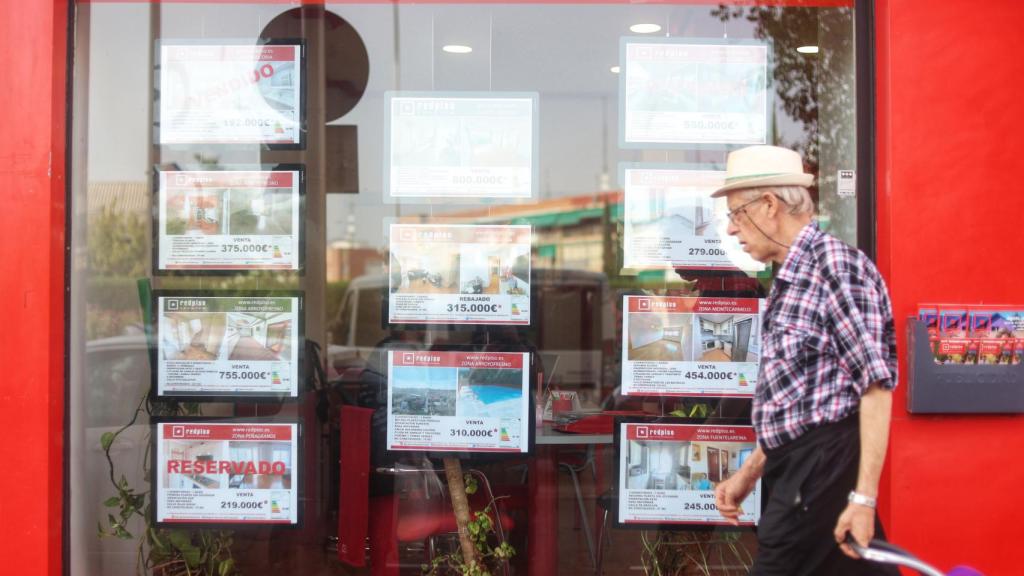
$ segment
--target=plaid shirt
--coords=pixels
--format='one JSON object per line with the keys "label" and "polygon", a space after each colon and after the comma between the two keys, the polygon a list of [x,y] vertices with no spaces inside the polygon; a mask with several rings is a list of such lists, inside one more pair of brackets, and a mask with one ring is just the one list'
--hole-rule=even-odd
{"label": "plaid shirt", "polygon": [[820,230],[812,222],[799,233],[776,277],[769,295],[763,324],[760,372],[751,415],[759,441],[767,449],[778,448],[819,425],[839,421],[858,411],[860,398],[873,382],[892,390],[897,382],[896,338],[891,307],[886,286],[875,266],[864,254]]}

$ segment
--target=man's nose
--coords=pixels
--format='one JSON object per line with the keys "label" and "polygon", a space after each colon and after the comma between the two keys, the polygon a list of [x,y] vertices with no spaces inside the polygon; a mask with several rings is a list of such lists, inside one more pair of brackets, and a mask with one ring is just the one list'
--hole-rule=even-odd
{"label": "man's nose", "polygon": [[729,219],[727,227],[727,234],[731,236],[737,235],[739,231],[738,227],[732,219]]}

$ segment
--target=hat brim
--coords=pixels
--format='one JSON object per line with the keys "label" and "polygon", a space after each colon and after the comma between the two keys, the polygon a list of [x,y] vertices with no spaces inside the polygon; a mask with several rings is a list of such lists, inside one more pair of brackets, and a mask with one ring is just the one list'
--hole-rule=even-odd
{"label": "hat brim", "polygon": [[751,178],[739,180],[729,183],[722,187],[714,191],[711,195],[712,198],[722,197],[732,191],[750,188],[770,186],[780,186],[793,185],[807,187],[813,185],[814,177],[810,174],[782,174],[776,175]]}

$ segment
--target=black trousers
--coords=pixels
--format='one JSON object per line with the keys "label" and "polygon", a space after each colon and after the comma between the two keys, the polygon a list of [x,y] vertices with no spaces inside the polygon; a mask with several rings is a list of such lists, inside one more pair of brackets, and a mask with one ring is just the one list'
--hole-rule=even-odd
{"label": "black trousers", "polygon": [[[860,452],[859,421],[856,414],[841,422],[825,425],[806,433],[796,440],[780,448],[766,451],[767,461],[761,483],[766,495],[766,504],[757,529],[758,551],[750,574],[757,576],[795,575],[803,576],[888,575],[899,576],[895,567],[848,558],[835,543],[834,529],[839,516],[846,507],[848,494],[856,485]],[[881,524],[876,516],[875,538],[885,539]]]}

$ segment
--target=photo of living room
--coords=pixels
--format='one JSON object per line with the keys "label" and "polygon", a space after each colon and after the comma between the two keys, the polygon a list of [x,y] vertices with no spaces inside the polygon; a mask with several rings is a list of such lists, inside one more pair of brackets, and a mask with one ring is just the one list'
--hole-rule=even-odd
{"label": "photo of living room", "polygon": [[[174,461],[194,463],[198,462],[221,461],[225,459],[225,443],[220,441],[171,440],[164,440],[164,460],[168,462]],[[169,467],[165,466],[161,472],[161,486],[166,489],[219,489],[228,485],[228,474],[216,474],[204,473],[200,474],[169,472]]]}
{"label": "photo of living room", "polygon": [[160,347],[164,360],[212,361],[222,358],[227,324],[227,314],[218,312],[165,312],[160,318]]}
{"label": "photo of living room", "polygon": [[628,444],[628,452],[626,460],[626,488],[636,490],[713,490],[717,484],[736,472],[755,447],[753,443],[678,442],[670,441],[631,440]]}
{"label": "photo of living room", "polygon": [[396,243],[392,245],[391,266],[391,292],[402,294],[459,294],[459,245],[439,243]]}
{"label": "photo of living room", "polygon": [[292,352],[292,323],[290,314],[272,313],[234,313],[227,313],[228,328],[225,339],[226,343],[227,359],[234,361],[267,361],[290,360]]}
{"label": "photo of living room", "polygon": [[663,361],[680,362],[693,360],[692,334],[693,330],[692,314],[683,314],[631,313],[628,318],[628,330],[629,338],[628,361]]}
{"label": "photo of living room", "polygon": [[530,247],[525,245],[484,245],[463,245],[459,258],[459,270],[460,294],[495,294],[524,295],[529,293],[530,259]]}
{"label": "photo of living room", "polygon": [[699,314],[695,317],[699,336],[693,340],[695,345],[694,357],[701,362],[757,362],[760,353],[758,317],[754,315],[716,314]]}
{"label": "photo of living room", "polygon": [[290,489],[292,485],[292,457],[290,441],[262,441],[258,442],[244,441],[230,441],[228,445],[230,461],[235,463],[266,463],[273,464],[280,463],[284,464],[284,473],[230,473],[227,486],[231,489]]}

